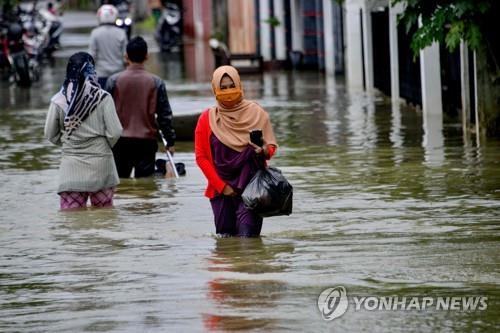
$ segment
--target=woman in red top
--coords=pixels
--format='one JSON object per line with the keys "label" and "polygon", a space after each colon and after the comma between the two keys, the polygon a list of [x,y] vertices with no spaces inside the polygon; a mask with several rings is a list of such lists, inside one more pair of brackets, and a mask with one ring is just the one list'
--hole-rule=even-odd
{"label": "woman in red top", "polygon": [[[217,101],[215,106],[204,111],[199,118],[195,132],[195,148],[196,162],[208,180],[208,184],[205,194],[210,200],[215,219],[216,233],[225,236],[255,237],[260,235],[262,224],[262,218],[245,207],[241,198],[241,194],[250,180],[262,164],[262,159],[270,159],[277,149],[277,144],[267,112],[255,102],[245,100],[238,72],[233,66],[221,66],[215,70],[212,80],[212,88]],[[263,145],[260,147],[250,142],[250,133],[254,130],[262,130]]]}

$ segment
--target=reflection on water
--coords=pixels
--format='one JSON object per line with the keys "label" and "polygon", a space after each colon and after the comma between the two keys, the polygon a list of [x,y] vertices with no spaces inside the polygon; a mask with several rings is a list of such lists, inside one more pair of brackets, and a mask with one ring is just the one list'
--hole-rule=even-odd
{"label": "reflection on water", "polygon": [[423,146],[425,150],[425,160],[427,165],[432,166],[442,166],[444,162],[444,142],[443,129],[442,122],[443,124],[443,119],[442,115],[436,115],[428,114],[424,112],[423,114],[424,126],[424,131]]}
{"label": "reflection on water", "polygon": [[59,61],[53,65],[46,65],[43,69],[40,81],[33,83],[31,88],[19,88],[16,84],[3,81],[0,81],[0,112],[28,109],[45,108],[48,104],[51,97],[61,88],[66,67],[66,62],[60,63]]}
{"label": "reflection on water", "polygon": [[[404,106],[390,106],[383,97],[347,92],[342,79],[328,78],[314,72],[277,72],[242,77],[246,96],[259,102],[270,114],[281,149],[272,164],[280,168],[294,186],[294,213],[288,217],[267,218],[264,223],[262,239],[215,239],[212,213],[207,199],[202,196],[206,181],[194,162],[193,143],[178,143],[176,159],[186,164],[187,176],[173,181],[160,178],[121,180],[112,209],[89,209],[71,214],[58,211],[57,172],[60,150],[43,140],[43,126],[48,100],[63,79],[62,59],[37,86],[27,91],[3,85],[0,89],[0,244],[0,331],[62,331],[110,331],[129,332],[254,330],[259,331],[319,331],[336,330],[381,332],[398,330],[413,331],[498,331],[500,303],[500,229],[498,225],[500,202],[499,141],[491,139],[477,148],[473,137],[463,138],[457,119],[436,120]],[[332,322],[322,321],[315,302],[322,289],[342,284],[351,295],[395,295],[440,296],[483,295],[489,297],[488,310],[480,313],[440,312],[349,312]],[[152,55],[147,67],[165,79],[174,112],[198,112],[214,103],[206,71],[211,60],[203,45],[193,45],[189,54]]]}
{"label": "reflection on water", "polygon": [[192,43],[187,43],[183,45],[184,51],[184,56],[186,75],[185,77],[190,80],[197,81],[204,81],[208,82],[210,81],[214,66],[214,58],[209,44],[202,40],[197,40]]}
{"label": "reflection on water", "polygon": [[[239,278],[215,277],[208,282],[208,293],[207,298],[213,301],[215,311],[213,313],[207,312],[203,314],[203,321],[206,329],[211,331],[253,329],[263,329],[268,330],[274,328],[279,323],[268,314],[275,308],[279,306],[281,297],[287,289],[287,283],[279,280],[274,280],[265,278],[251,279],[247,275],[263,276],[267,273],[274,273],[285,272],[288,266],[284,263],[278,263],[281,256],[292,253],[294,249],[291,243],[273,243],[265,241],[260,238],[255,239],[233,238],[216,238],[216,243],[212,255],[208,260],[208,270],[214,272],[222,272],[245,273]],[[235,314],[235,310],[242,315]]]}
{"label": "reflection on water", "polygon": [[227,271],[254,274],[276,272],[283,272],[287,267],[283,264],[277,264],[276,260],[280,255],[293,252],[293,244],[288,243],[282,244],[273,244],[269,242],[265,242],[260,238],[253,239],[237,238],[217,238],[213,254],[209,261],[209,271]]}

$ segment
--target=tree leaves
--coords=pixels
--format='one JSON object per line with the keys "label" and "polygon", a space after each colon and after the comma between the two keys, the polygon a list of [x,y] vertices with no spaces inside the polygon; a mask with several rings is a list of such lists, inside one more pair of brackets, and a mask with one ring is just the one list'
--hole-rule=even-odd
{"label": "tree leaves", "polygon": [[415,56],[418,55],[419,51],[435,42],[445,43],[446,47],[451,51],[460,45],[461,40],[466,41],[471,49],[477,50],[483,46],[483,35],[481,31],[481,20],[483,16],[492,6],[493,0],[391,0],[393,5],[400,3],[405,7],[404,12],[399,18],[398,22],[403,23],[407,33],[416,27],[416,31],[413,33],[411,46]]}

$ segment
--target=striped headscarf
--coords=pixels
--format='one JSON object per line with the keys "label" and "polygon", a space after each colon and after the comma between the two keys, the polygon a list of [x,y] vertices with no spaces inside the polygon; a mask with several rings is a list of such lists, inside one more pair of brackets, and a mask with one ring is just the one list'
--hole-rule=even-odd
{"label": "striped headscarf", "polygon": [[78,52],[71,56],[67,66],[66,77],[60,92],[64,98],[63,108],[65,115],[64,122],[65,134],[69,137],[97,107],[107,94],[104,90],[102,90],[97,82],[97,77],[94,65],[94,60],[91,55],[85,52]]}

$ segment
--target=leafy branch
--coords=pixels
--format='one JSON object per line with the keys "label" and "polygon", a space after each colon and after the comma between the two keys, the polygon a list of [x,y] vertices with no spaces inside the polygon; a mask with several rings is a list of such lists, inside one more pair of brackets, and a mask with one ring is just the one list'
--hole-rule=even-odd
{"label": "leafy branch", "polygon": [[[449,51],[453,51],[456,47],[460,45],[461,40],[466,41],[471,49],[476,50],[483,46],[483,35],[481,29],[481,21],[492,5],[493,0],[392,0],[393,5],[400,3],[406,8],[399,18],[399,22],[403,23],[408,34],[414,27],[416,30],[412,37],[411,46],[415,56],[420,50],[430,45],[436,41],[445,44]],[[421,23],[419,26],[419,19]]]}
{"label": "leafy branch", "polygon": [[263,20],[263,22],[268,23],[270,26],[275,27],[279,26],[281,23],[278,18],[277,18],[273,16],[265,20]]}

